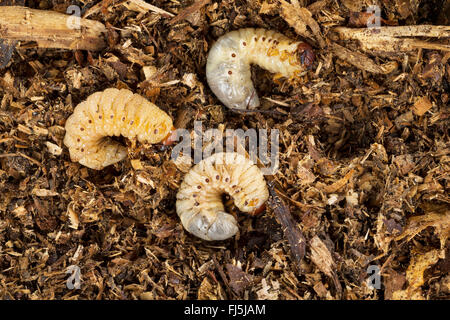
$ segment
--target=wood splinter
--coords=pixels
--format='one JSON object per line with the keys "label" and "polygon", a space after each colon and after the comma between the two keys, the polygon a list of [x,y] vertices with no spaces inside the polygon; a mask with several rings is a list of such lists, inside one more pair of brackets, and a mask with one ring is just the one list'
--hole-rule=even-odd
{"label": "wood splinter", "polygon": [[100,22],[52,11],[32,9],[18,6],[5,6],[0,8],[0,38],[11,40],[31,41],[35,41],[39,47],[46,48],[58,48],[76,50],[85,50],[98,51],[106,47],[106,42],[104,36],[107,31],[104,25]]}
{"label": "wood splinter", "polygon": [[[450,38],[450,26],[424,25],[416,25],[412,26],[387,26],[375,28],[358,28],[336,27],[331,30],[337,32],[342,40],[358,40],[362,49],[369,52],[373,50],[397,52],[400,51],[405,52],[414,50],[419,48],[446,51],[450,51],[450,46],[446,38]],[[435,38],[441,40],[440,42],[430,42],[423,40],[417,39],[417,37],[424,37]]]}

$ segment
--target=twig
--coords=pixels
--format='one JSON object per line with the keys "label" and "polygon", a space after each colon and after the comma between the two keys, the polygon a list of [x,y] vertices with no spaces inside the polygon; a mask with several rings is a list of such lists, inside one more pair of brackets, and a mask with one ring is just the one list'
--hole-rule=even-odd
{"label": "twig", "polygon": [[212,257],[215,266],[221,278],[224,283],[228,293],[230,296],[235,298],[236,296],[231,289],[229,285],[229,282],[224,271],[222,267],[219,263],[214,254]]}
{"label": "twig", "polygon": [[[128,0],[127,2],[132,5],[128,7],[130,10],[137,9],[137,11],[144,13],[148,12],[146,11],[151,11],[162,15],[166,15],[170,17],[174,16],[175,15],[171,13],[157,7],[153,5],[147,3],[142,0]],[[133,8],[133,4],[135,7],[137,8]]]}
{"label": "twig", "polygon": [[290,211],[281,198],[280,198],[275,190],[273,181],[268,182],[269,191],[271,196],[270,203],[278,220],[282,227],[285,235],[290,245],[292,254],[294,258],[298,272],[301,273],[301,261],[305,254],[306,240],[299,227],[295,221],[290,213]]}
{"label": "twig", "polygon": [[450,26],[422,25],[413,25],[409,26],[388,26],[373,28],[357,28],[337,27],[332,30],[338,32],[342,39],[368,39],[368,40],[379,37],[398,37],[396,38],[405,37],[435,37],[439,38],[446,37],[450,37]]}
{"label": "twig", "polygon": [[373,73],[382,74],[387,74],[391,72],[397,68],[397,63],[393,62],[387,63],[383,65],[379,65],[365,55],[361,53],[352,51],[335,43],[334,42],[331,46],[332,52],[338,57],[343,60],[346,61],[362,70],[366,70]]}
{"label": "twig", "polygon": [[373,28],[355,28],[337,27],[332,30],[337,32],[342,40],[358,40],[362,49],[366,51],[370,51],[375,50],[388,52],[409,51],[419,48],[439,50],[446,51],[450,51],[450,43],[430,42],[413,38],[414,37],[449,38],[450,36],[450,26],[418,25],[416,26],[396,26]]}
{"label": "twig", "polygon": [[[14,6],[5,6],[0,8],[0,37],[6,39],[13,40],[36,41],[39,47],[50,48],[60,48],[76,50],[90,50],[97,51],[103,49],[106,45],[104,35],[107,31],[104,25],[97,21],[80,18],[76,21],[76,17],[52,11],[32,9],[24,7]],[[74,19],[73,26],[69,19]]]}

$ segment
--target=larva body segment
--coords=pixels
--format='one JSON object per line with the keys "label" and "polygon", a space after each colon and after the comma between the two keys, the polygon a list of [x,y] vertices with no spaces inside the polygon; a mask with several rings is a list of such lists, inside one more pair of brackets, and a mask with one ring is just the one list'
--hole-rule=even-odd
{"label": "larva body segment", "polygon": [[234,236],[238,230],[236,219],[230,214],[226,213],[222,201],[222,194],[226,193],[231,196],[240,211],[250,213],[256,213],[265,203],[269,196],[268,189],[262,172],[252,161],[237,153],[228,152],[215,154],[201,161],[190,170],[185,177],[177,194],[176,210],[185,229],[196,236],[206,240],[223,240]]}
{"label": "larva body segment", "polygon": [[64,144],[68,147],[72,161],[76,161],[90,168],[100,170],[107,166],[123,160],[127,155],[127,148],[110,137],[115,136],[123,136],[130,139],[137,138],[140,142],[157,143],[165,139],[173,129],[172,120],[165,112],[138,94],[133,94],[130,90],[110,88],[90,95],[87,99],[76,106],[73,113],[66,121],[66,134],[64,138]]}
{"label": "larva body segment", "polygon": [[312,63],[314,56],[312,49],[308,44],[300,41],[293,41],[281,34],[274,31],[263,29],[246,28],[230,32],[219,38],[211,48],[207,58],[206,73],[208,84],[220,101],[230,108],[247,109],[253,109],[259,106],[259,99],[252,82],[250,64],[256,64],[273,73],[280,74],[285,77],[295,77],[303,71]]}

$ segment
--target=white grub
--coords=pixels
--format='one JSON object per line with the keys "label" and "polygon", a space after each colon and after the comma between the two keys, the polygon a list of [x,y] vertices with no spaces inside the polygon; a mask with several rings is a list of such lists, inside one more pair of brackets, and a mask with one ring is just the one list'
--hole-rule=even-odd
{"label": "white grub", "polygon": [[114,136],[123,136],[130,139],[137,138],[139,142],[158,143],[167,138],[173,128],[172,119],[163,111],[143,97],[126,89],[109,88],[104,91],[92,94],[87,99],[76,106],[72,115],[67,119],[65,127],[66,131],[64,143],[69,149],[71,160],[90,168],[100,170],[107,166],[123,160],[127,155],[127,148],[109,137]]}
{"label": "white grub", "polygon": [[228,193],[233,199],[235,204],[240,211],[252,214],[257,214],[263,209],[269,195],[267,186],[263,175],[259,168],[250,160],[238,153],[229,152],[215,154],[203,160],[193,167],[186,175],[177,195],[176,210],[185,229],[196,236],[206,240],[223,240],[233,236],[238,232],[237,220],[230,214],[225,212],[221,196]]}
{"label": "white grub", "polygon": [[289,78],[299,76],[312,62],[314,55],[310,46],[304,42],[291,40],[283,35],[274,31],[263,29],[246,28],[230,32],[219,38],[213,45],[208,55],[206,70],[207,81],[211,89],[221,102],[229,108],[246,109],[253,109],[259,106],[259,99],[252,82],[250,65],[255,64],[273,73]]}

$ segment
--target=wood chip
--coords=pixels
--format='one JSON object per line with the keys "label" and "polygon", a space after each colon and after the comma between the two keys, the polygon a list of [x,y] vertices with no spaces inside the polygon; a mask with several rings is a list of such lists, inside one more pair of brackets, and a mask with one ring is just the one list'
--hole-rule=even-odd
{"label": "wood chip", "polygon": [[424,96],[417,99],[414,104],[413,109],[414,114],[418,115],[419,116],[423,116],[426,112],[432,108],[432,104],[428,97]]}

